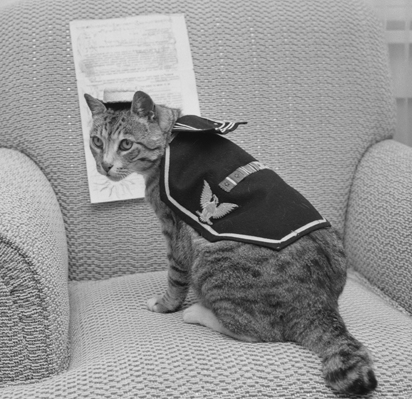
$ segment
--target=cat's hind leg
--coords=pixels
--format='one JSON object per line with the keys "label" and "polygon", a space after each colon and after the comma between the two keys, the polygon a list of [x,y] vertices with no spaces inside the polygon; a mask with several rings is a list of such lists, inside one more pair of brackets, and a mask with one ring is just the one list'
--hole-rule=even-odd
{"label": "cat's hind leg", "polygon": [[192,305],[188,308],[184,310],[183,314],[183,318],[184,322],[191,324],[199,324],[209,328],[213,330],[241,341],[250,342],[258,342],[258,340],[254,338],[242,335],[238,335],[232,332],[223,326],[211,310],[199,302]]}

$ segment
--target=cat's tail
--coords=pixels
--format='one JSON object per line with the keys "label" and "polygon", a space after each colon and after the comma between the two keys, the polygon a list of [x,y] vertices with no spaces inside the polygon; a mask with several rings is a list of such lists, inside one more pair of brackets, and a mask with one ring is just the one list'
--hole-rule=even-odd
{"label": "cat's tail", "polygon": [[303,345],[315,351],[321,357],[323,365],[323,375],[328,385],[339,392],[349,394],[366,394],[376,389],[377,385],[377,381],[372,366],[372,358],[367,348],[349,333],[339,313],[332,309],[327,310],[323,310],[320,319],[316,317],[316,321],[308,327],[298,340]]}
{"label": "cat's tail", "polygon": [[340,392],[359,394],[366,394],[376,389],[377,385],[377,381],[372,366],[372,361],[370,353],[364,345],[352,337],[346,344],[337,346],[323,357],[323,374],[326,381],[330,386]]}

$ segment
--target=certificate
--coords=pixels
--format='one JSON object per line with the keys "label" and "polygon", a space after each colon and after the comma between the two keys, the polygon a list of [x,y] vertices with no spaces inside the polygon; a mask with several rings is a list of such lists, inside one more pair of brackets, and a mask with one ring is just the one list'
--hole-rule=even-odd
{"label": "certificate", "polygon": [[189,41],[184,17],[181,13],[170,15],[153,15],[104,20],[79,20],[70,22],[70,28],[78,91],[90,197],[92,203],[124,200],[144,197],[144,182],[143,177],[135,173],[119,182],[114,182],[97,172],[94,159],[89,148],[89,136],[92,123],[91,113],[84,99],[84,94],[87,93],[105,102],[131,101],[135,92],[139,90],[148,93],[156,103],[162,104],[175,108],[180,108],[183,114],[191,114],[200,115],[199,105]]}

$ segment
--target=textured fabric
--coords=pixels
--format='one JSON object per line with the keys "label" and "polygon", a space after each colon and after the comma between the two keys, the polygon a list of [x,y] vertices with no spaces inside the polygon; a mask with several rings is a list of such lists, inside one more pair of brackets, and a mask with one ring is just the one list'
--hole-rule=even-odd
{"label": "textured fabric", "polygon": [[4,9],[0,15],[0,46],[2,53],[0,72],[2,123],[0,145],[21,150],[36,162],[52,184],[62,208],[68,240],[70,280],[99,279],[140,271],[164,269],[165,247],[159,236],[159,224],[149,207],[138,200],[92,205],[89,198],[74,67],[69,30],[70,20],[120,17],[157,13],[184,13],[190,41],[202,117],[249,121],[247,125],[235,133],[233,140],[266,165],[273,168],[285,181],[304,195],[323,216],[342,231],[353,174],[362,155],[373,143],[392,135],[395,125],[385,50],[379,24],[367,11],[361,0],[326,1],[322,0],[258,0],[254,1],[222,0],[199,1],[183,0],[176,2],[132,0],[22,0],[18,5]]}
{"label": "textured fabric", "polygon": [[[260,245],[279,250],[291,244],[304,235],[318,229],[330,226],[305,197],[286,183],[278,174],[268,168],[254,167],[256,160],[246,151],[227,138],[214,133],[182,132],[175,137],[166,150],[166,154],[161,163],[160,194],[162,201],[206,239],[212,242],[226,239]],[[223,184],[228,180],[229,189]]]}
{"label": "textured fabric", "polygon": [[69,359],[69,310],[67,274],[68,265],[66,241],[62,215],[54,193],[47,180],[35,164],[22,154],[12,150],[0,149],[0,227],[0,386],[10,382],[18,383],[24,380],[34,381],[60,372],[66,369]]}
{"label": "textured fabric", "polygon": [[350,261],[353,267],[360,272],[385,293],[412,313],[412,158],[412,149],[390,140],[374,145],[364,156],[358,168],[354,181],[348,209],[346,237],[345,241]]}
{"label": "textured fabric", "polygon": [[[171,314],[157,314],[146,310],[145,301],[155,293],[162,293],[166,286],[166,275],[163,271],[94,282],[73,282],[70,287],[72,311],[71,331],[73,344],[72,360],[69,369],[66,373],[34,385],[16,387],[0,391],[2,399],[18,399],[63,398],[68,399],[97,398],[101,399],[154,398],[200,398],[204,399],[231,398],[334,398],[338,397],[323,383],[320,359],[310,351],[292,343],[264,343],[252,344],[237,341],[203,327],[183,323],[181,311]],[[411,318],[390,308],[380,297],[366,289],[352,275],[340,300],[341,313],[350,331],[372,351],[379,385],[373,399],[410,399],[412,395],[412,377],[410,371],[410,360],[412,356],[412,323]],[[194,301],[192,296],[185,306]]]}
{"label": "textured fabric", "polygon": [[[185,13],[202,113],[206,117],[249,121],[232,139],[277,173],[312,202],[319,212],[342,231],[354,173],[364,153],[376,143],[392,135],[395,124],[384,47],[378,23],[367,12],[361,0],[257,0],[253,2],[226,0],[164,2],[160,0],[25,0],[0,11],[0,71],[2,123],[0,134],[0,145],[16,149],[31,157],[48,178],[60,203],[66,227],[71,280],[87,280],[162,269],[166,258],[157,219],[141,200],[90,205],[69,26],[71,20],[121,17],[157,13]],[[289,398],[293,397],[336,398],[323,382],[319,359],[309,351],[293,344],[251,344],[238,342],[198,326],[183,324],[181,312],[165,315],[150,313],[145,308],[146,299],[165,291],[166,277],[164,272],[151,272],[99,281],[70,282],[70,317],[71,359],[68,371],[33,384],[0,388],[1,399],[92,398]],[[1,196],[0,210],[8,200],[6,216],[14,209],[14,216],[1,226],[1,234],[26,214],[16,213],[16,205],[34,216],[20,227],[24,233],[2,242],[0,257],[4,274],[0,279],[0,360],[2,375],[10,378],[11,369],[32,359],[24,348],[35,345],[24,336],[49,338],[50,321],[63,320],[51,335],[62,345],[48,344],[43,357],[34,358],[42,374],[52,356],[63,355],[63,335],[59,335],[67,325],[66,264],[62,226],[46,237],[40,232],[53,230],[61,219],[53,201],[44,201],[46,180],[37,173],[37,186],[26,169],[20,196]],[[411,399],[411,317],[389,305],[385,298],[366,288],[352,276],[341,298],[341,310],[351,332],[373,351],[379,388],[373,397]],[[18,166],[11,168],[0,152],[0,177],[12,188],[20,179]],[[25,290],[10,289],[9,281],[17,281],[16,274]],[[37,278],[28,275],[29,260],[39,271]],[[27,165],[26,158],[13,154],[11,161]],[[18,313],[32,311],[34,318],[20,318]],[[379,258],[384,267],[393,266],[390,260]],[[34,231],[29,221],[39,223]]]}

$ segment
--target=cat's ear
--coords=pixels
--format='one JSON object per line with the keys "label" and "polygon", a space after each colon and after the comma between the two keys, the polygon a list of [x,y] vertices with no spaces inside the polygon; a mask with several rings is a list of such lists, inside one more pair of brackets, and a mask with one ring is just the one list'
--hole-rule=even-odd
{"label": "cat's ear", "polygon": [[146,117],[151,121],[155,119],[155,105],[153,101],[149,95],[141,91],[137,91],[134,95],[131,107],[131,112],[136,115],[140,117]]}
{"label": "cat's ear", "polygon": [[91,111],[93,116],[104,113],[107,110],[105,105],[104,104],[104,103],[97,99],[86,93],[87,94],[84,94],[85,99]]}

